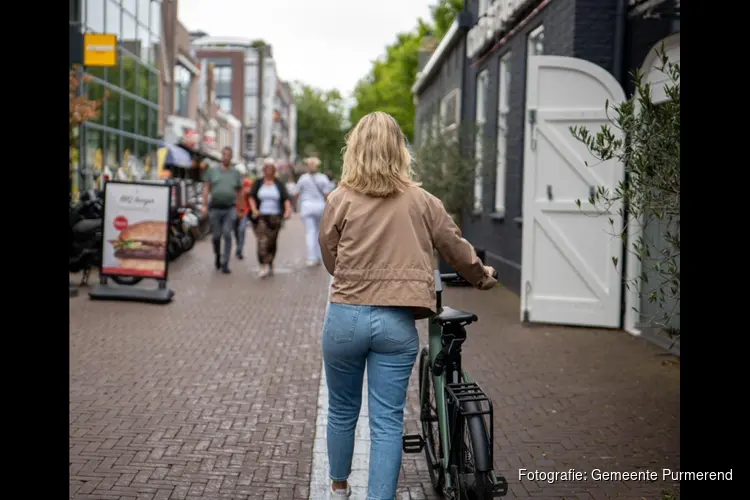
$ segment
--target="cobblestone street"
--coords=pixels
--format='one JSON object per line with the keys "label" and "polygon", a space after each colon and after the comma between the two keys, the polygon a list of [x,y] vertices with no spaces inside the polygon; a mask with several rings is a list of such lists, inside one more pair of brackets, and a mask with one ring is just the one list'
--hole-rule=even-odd
{"label": "cobblestone street", "polygon": [[[90,301],[85,291],[70,301],[70,499],[215,499],[322,500],[326,475],[324,431],[325,391],[321,392],[320,334],[330,278],[323,267],[309,269],[304,266],[303,230],[296,217],[281,231],[276,277],[258,280],[252,233],[248,232],[245,261],[231,261],[232,275],[215,272],[208,238],[171,266],[169,285],[176,293],[174,302],[166,306]],[[621,332],[541,326],[525,327],[518,324],[518,298],[503,289],[485,293],[466,289],[448,289],[445,303],[478,313],[481,321],[471,327],[464,351],[470,373],[495,401],[496,469],[507,476],[511,492],[507,498],[566,499],[657,499],[671,484],[588,482],[570,484],[518,481],[518,469],[541,470],[657,470],[679,467],[679,366],[654,346]],[[422,455],[404,455],[399,500],[435,499]],[[367,440],[358,445],[352,483],[355,500],[365,499]],[[407,408],[407,432],[418,432],[417,385],[414,370]],[[364,420],[357,435],[368,436]]]}

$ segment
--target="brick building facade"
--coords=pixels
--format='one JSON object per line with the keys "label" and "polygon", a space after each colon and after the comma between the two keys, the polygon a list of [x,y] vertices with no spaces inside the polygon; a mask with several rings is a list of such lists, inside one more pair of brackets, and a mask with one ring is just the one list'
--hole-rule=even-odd
{"label": "brick building facade", "polygon": [[[460,121],[476,124],[497,148],[482,153],[483,176],[473,201],[462,215],[462,227],[465,238],[486,252],[486,261],[497,269],[502,283],[516,292],[520,292],[523,218],[524,134],[527,117],[525,98],[528,54],[566,56],[592,62],[615,76],[628,94],[633,90],[628,73],[642,65],[647,54],[660,40],[679,31],[679,1],[599,0],[465,0],[465,11],[458,16],[452,42],[436,49],[428,61],[419,65],[423,69],[413,90],[417,99],[415,118],[416,144],[429,125],[439,119],[440,102],[450,92],[460,88]],[[421,66],[431,66],[428,75]],[[461,21],[462,16],[469,16],[469,21]]]}

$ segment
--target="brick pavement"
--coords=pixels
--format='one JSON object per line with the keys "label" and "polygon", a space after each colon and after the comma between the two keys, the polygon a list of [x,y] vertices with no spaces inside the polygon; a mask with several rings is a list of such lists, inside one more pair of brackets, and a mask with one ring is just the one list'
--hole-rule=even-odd
{"label": "brick pavement", "polygon": [[[550,484],[518,479],[518,470],[563,471],[572,468],[586,473],[597,467],[603,471],[678,470],[680,462],[680,388],[679,362],[648,342],[618,331],[550,326],[522,326],[519,321],[519,298],[511,292],[501,289],[485,292],[462,288],[448,288],[445,294],[445,303],[453,307],[478,313],[480,321],[469,328],[464,350],[467,369],[493,400],[495,409],[495,468],[506,476],[510,485],[508,499],[565,500],[659,500],[663,490],[672,490],[678,485],[661,483],[584,482]],[[421,456],[405,455],[401,484],[409,490],[412,499],[435,499]],[[409,388],[407,432],[419,432],[416,369]],[[421,333],[426,340],[426,325],[422,325]]]}
{"label": "brick pavement", "polygon": [[[209,242],[202,242],[170,268],[170,285],[177,293],[174,303],[164,306],[89,301],[84,294],[70,301],[70,499],[300,499],[323,500],[309,490],[315,476],[327,471],[312,471],[321,362],[319,339],[329,278],[322,268],[304,269],[301,224],[295,218],[281,234],[278,276],[262,283],[254,277],[255,264],[251,258],[234,263],[232,276],[222,276],[213,271]],[[679,365],[673,364],[656,347],[620,332],[542,326],[524,327],[518,324],[518,298],[504,290],[485,292],[449,289],[445,298],[450,305],[479,313],[481,322],[471,327],[464,353],[473,375],[495,401],[496,466],[511,482],[509,498],[562,499],[657,499],[665,484],[620,484],[587,482],[568,485],[518,481],[518,467],[540,470],[629,470],[679,466]],[[435,499],[422,456],[404,456],[398,500]],[[407,432],[418,431],[417,383],[414,370],[407,408]],[[254,239],[249,235],[246,254],[252,255]]]}
{"label": "brick pavement", "polygon": [[233,274],[227,276],[214,272],[209,240],[200,243],[170,268],[170,286],[177,292],[173,303],[167,306],[89,301],[85,294],[70,301],[70,497],[76,499],[308,499],[321,361],[319,341],[329,278],[323,268],[305,269],[301,223],[296,218],[281,232],[278,275],[264,282],[255,278],[254,239],[248,234],[245,262],[232,261]]}

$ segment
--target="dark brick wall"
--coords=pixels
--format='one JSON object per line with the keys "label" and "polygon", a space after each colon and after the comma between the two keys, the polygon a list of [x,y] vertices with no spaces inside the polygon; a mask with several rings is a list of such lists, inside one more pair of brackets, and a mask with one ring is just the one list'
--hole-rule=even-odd
{"label": "dark brick wall", "polygon": [[[526,115],[525,110],[525,82],[528,34],[540,25],[544,25],[544,54],[583,58],[612,71],[616,0],[552,0],[514,36],[492,53],[467,64],[466,88],[463,94],[464,120],[474,121],[475,115],[476,74],[486,68],[490,77],[486,134],[493,138],[497,132],[499,58],[511,51],[511,80],[506,163],[506,211],[503,217],[493,213],[496,155],[490,153],[485,156],[485,171],[489,174],[486,178],[483,193],[484,213],[480,215],[463,214],[462,224],[465,237],[477,247],[485,250],[487,263],[497,269],[502,283],[517,293],[520,289],[522,238],[522,204],[524,131]],[[468,4],[476,17],[476,0],[470,0]]]}
{"label": "dark brick wall", "polygon": [[[460,46],[460,57],[464,62],[465,79],[462,91],[461,117],[463,122],[473,122],[475,118],[476,75],[484,69],[488,69],[489,79],[488,111],[485,134],[494,138],[497,132],[498,82],[499,59],[511,50],[511,80],[506,163],[506,211],[503,217],[493,213],[496,155],[491,153],[485,155],[485,170],[487,174],[483,191],[484,212],[479,215],[463,213],[462,226],[465,237],[477,247],[485,250],[487,263],[496,268],[504,285],[515,291],[519,292],[522,246],[522,209],[524,132],[526,116],[525,109],[527,42],[528,34],[543,23],[545,29],[544,54],[582,58],[601,66],[611,73],[615,73],[614,48],[617,17],[617,0],[553,0],[502,46],[471,61],[466,61],[463,40]],[[625,72],[625,89],[628,94],[632,92],[629,74],[635,67],[639,67],[651,47],[661,39],[679,30],[679,22],[638,18],[627,21],[623,60],[617,62]],[[420,94],[416,114],[416,143],[421,125],[435,112],[439,112],[439,100],[451,89],[460,84],[460,76],[451,70],[448,62],[444,62],[440,72]],[[476,21],[477,0],[467,0],[466,5]]]}
{"label": "dark brick wall", "polygon": [[418,100],[415,111],[415,134],[413,142],[416,146],[420,146],[421,131],[424,126],[430,124],[433,116],[439,113],[441,100],[452,90],[461,88],[462,71],[465,59],[465,48],[463,34],[461,37],[448,52],[438,70],[426,84],[420,93],[416,95]]}

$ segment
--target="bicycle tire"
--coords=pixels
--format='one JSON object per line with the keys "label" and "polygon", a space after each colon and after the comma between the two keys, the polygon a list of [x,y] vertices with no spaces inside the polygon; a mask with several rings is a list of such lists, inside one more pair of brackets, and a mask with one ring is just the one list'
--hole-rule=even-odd
{"label": "bicycle tire", "polygon": [[[459,469],[461,500],[491,500],[493,496],[493,482],[490,474],[490,470],[476,470],[475,463],[483,464],[483,469],[488,465],[492,468],[489,446],[492,446],[483,417],[479,415],[475,415],[464,418],[464,431],[468,430],[469,438],[467,442],[466,438],[466,432],[464,432],[462,459]],[[467,448],[469,448],[473,457],[473,464],[467,464],[465,460]]]}
{"label": "bicycle tire", "polygon": [[[427,348],[423,348],[420,355],[419,370],[420,421],[422,430],[422,435],[425,442],[424,451],[432,486],[436,493],[442,497],[444,496],[445,473],[443,469],[440,465],[440,459],[443,449],[440,438],[438,421],[424,420],[425,414],[433,415],[432,408],[430,402],[429,394],[432,394],[433,388],[431,373],[431,363],[429,359],[429,352]],[[426,388],[428,395],[422,393]]]}

